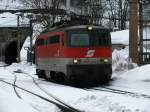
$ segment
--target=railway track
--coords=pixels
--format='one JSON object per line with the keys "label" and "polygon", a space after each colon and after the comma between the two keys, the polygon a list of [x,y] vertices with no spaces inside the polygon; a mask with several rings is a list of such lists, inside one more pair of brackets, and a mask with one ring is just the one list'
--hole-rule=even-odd
{"label": "railway track", "polygon": [[[105,86],[100,86],[102,87],[94,88],[88,88],[84,90],[95,90],[109,92],[119,94],[127,95],[133,97],[135,97],[138,98],[136,97],[140,98],[138,97],[142,98],[146,98],[150,99],[150,95],[143,94],[134,92],[126,91],[112,88]],[[36,81],[36,79],[30,75],[26,73],[25,74],[32,78],[34,83],[45,93],[49,96],[53,98],[57,101],[63,103],[64,105],[68,105],[66,104],[51,94],[49,93],[41,87],[40,86]]]}
{"label": "railway track", "polygon": [[[23,99],[22,98],[17,91],[16,86],[13,86],[14,91],[16,95],[19,99]],[[13,85],[16,85],[17,80],[17,76],[15,74],[14,78]]]}
{"label": "railway track", "polygon": [[[85,112],[80,110],[79,110],[72,107],[60,100],[48,93],[40,87],[33,77],[29,75],[27,75],[33,78],[33,81],[37,86],[38,87],[49,96],[53,98],[54,99],[56,100],[54,101],[53,101],[40,95],[30,91],[21,87],[17,85],[16,86],[17,78],[15,74],[13,83],[8,82],[2,79],[0,79],[0,82],[2,82],[11,86],[13,86],[13,88],[16,94],[19,99],[23,99],[22,98],[17,91],[17,89],[19,89],[28,93],[30,93],[30,94],[35,96],[41,99],[57,106],[61,111],[62,112]],[[58,102],[55,102],[56,101]]]}
{"label": "railway track", "polygon": [[84,90],[89,90],[87,91],[92,90],[94,90],[107,92],[119,94],[127,95],[132,97],[141,98],[145,98],[150,99],[150,95],[143,94],[134,92],[126,91],[118,89],[110,88],[111,87],[101,86],[103,87],[93,88],[88,88]]}
{"label": "railway track", "polygon": [[[81,110],[75,109],[75,108],[62,101],[56,97],[52,94],[47,91],[43,88],[42,88],[38,82],[38,79],[37,79],[30,75],[30,74],[19,71],[18,72],[14,71],[14,73],[22,73],[27,76],[31,78],[32,78],[34,84],[43,92],[50,97],[54,99],[55,99],[55,101],[51,100],[48,97],[48,99],[35,93],[32,93],[32,92],[20,87],[21,86],[16,85],[17,80],[17,76],[15,75],[13,84],[5,81],[2,79],[0,79],[1,82],[4,82],[8,84],[13,86],[14,87],[14,91],[15,91],[17,92],[15,92],[18,97],[18,98],[22,99],[18,92],[17,91],[17,89],[20,89],[27,92],[40,98],[46,101],[55,105],[63,112],[84,112]],[[101,91],[108,92],[112,93],[125,95],[130,96],[136,98],[143,98],[150,99],[150,95],[143,94],[134,92],[126,91],[118,89],[115,89],[111,87],[107,86],[100,86],[102,87],[92,88],[85,88],[84,90],[90,91],[92,90]],[[58,102],[55,102],[56,101]]]}
{"label": "railway track", "polygon": [[71,106],[67,104],[63,101],[62,101],[56,97],[52,94],[48,92],[43,88],[35,81],[38,79],[36,79],[30,75],[26,73],[26,75],[27,75],[33,79],[33,83],[42,91],[47,95],[50,97],[51,97],[60,103],[73,110],[75,109]]}

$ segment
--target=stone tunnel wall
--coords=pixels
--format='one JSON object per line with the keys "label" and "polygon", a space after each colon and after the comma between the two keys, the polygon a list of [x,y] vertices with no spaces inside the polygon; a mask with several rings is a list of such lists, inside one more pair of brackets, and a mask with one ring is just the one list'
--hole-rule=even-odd
{"label": "stone tunnel wall", "polygon": [[17,50],[18,36],[20,40],[20,46],[21,48],[27,36],[30,36],[30,28],[28,27],[20,27],[19,30],[19,34],[18,32],[18,28],[16,27],[0,27],[0,61],[2,61],[6,63],[11,64],[13,62],[17,62],[16,57],[17,59]]}

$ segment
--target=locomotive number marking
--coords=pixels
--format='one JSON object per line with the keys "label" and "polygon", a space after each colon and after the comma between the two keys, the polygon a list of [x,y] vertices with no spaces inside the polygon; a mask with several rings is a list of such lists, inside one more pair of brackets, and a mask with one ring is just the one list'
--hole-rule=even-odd
{"label": "locomotive number marking", "polygon": [[88,50],[86,56],[88,58],[93,57],[95,53],[95,50]]}

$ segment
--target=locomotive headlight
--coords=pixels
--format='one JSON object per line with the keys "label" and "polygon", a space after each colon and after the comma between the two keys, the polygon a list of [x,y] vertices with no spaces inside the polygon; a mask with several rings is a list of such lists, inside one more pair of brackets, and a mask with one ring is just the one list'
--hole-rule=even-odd
{"label": "locomotive headlight", "polygon": [[75,64],[76,64],[80,61],[78,59],[74,59],[73,62]]}
{"label": "locomotive headlight", "polygon": [[91,30],[94,28],[92,26],[88,26],[88,30],[92,31]]}
{"label": "locomotive headlight", "polygon": [[104,61],[106,64],[109,60],[108,59],[104,59]]}
{"label": "locomotive headlight", "polygon": [[101,61],[100,62],[104,63],[102,62],[107,63],[111,62],[111,59],[109,58],[103,58],[99,60]]}

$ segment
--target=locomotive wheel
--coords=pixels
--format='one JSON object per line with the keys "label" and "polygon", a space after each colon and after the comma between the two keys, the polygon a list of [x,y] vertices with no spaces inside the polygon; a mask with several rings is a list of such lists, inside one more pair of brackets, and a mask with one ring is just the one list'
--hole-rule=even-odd
{"label": "locomotive wheel", "polygon": [[66,82],[66,78],[64,73],[60,72],[56,73],[55,77],[55,81],[59,83],[65,83]]}
{"label": "locomotive wheel", "polygon": [[51,79],[50,75],[50,71],[45,71],[45,74],[44,79],[48,81]]}
{"label": "locomotive wheel", "polygon": [[53,81],[55,81],[56,73],[55,71],[50,71],[50,79]]}
{"label": "locomotive wheel", "polygon": [[36,73],[39,79],[40,78],[44,78],[45,74],[44,70],[42,70],[36,69]]}
{"label": "locomotive wheel", "polygon": [[111,78],[111,76],[107,74],[104,78],[102,82],[104,84],[108,84]]}

